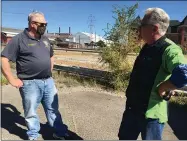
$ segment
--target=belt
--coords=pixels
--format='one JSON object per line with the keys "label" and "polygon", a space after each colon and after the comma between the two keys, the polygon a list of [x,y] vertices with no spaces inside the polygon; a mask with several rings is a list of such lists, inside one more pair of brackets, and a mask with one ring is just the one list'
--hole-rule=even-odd
{"label": "belt", "polygon": [[20,80],[35,80],[33,79],[40,80],[38,79],[42,80],[45,80],[50,78],[52,76],[47,76],[49,77],[44,77],[40,78],[36,77],[28,78],[23,78]]}

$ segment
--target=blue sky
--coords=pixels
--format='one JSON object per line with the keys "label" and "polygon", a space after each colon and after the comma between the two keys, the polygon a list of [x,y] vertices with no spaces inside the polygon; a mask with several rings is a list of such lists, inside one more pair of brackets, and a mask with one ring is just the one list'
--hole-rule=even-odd
{"label": "blue sky", "polygon": [[[23,29],[27,26],[27,18],[28,14],[34,10],[40,11],[44,13],[47,21],[48,21],[48,32],[58,32],[58,27],[61,26],[61,32],[67,32],[70,25],[72,33],[84,31],[89,32],[90,30],[88,26],[88,18],[91,14],[95,17],[94,28],[94,32],[102,36],[104,35],[103,29],[107,27],[107,23],[113,23],[114,21],[112,11],[113,10],[112,5],[118,5],[122,6],[123,5],[130,6],[136,3],[136,1],[52,1],[2,1],[2,27],[10,27],[14,28]],[[137,15],[143,16],[146,9],[150,7],[158,7],[162,8],[169,14],[171,19],[175,19],[181,21],[187,14],[187,1],[139,1],[139,7],[137,10]]]}

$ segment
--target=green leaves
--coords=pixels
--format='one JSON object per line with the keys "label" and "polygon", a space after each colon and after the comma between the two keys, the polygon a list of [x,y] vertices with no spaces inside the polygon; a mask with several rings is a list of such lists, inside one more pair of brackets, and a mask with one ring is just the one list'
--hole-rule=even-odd
{"label": "green leaves", "polygon": [[97,46],[102,47],[106,47],[105,43],[101,40],[99,40],[96,44]]}
{"label": "green leaves", "polygon": [[114,10],[113,11],[115,23],[111,26],[110,30],[107,23],[107,31],[105,31],[105,35],[106,35],[108,40],[112,41],[112,45],[101,48],[101,55],[100,53],[103,62],[108,64],[113,76],[111,76],[111,82],[117,90],[124,90],[124,87],[128,85],[127,84],[131,70],[132,66],[133,65],[129,63],[128,58],[128,54],[136,51],[136,52],[140,50],[141,42],[137,39],[139,39],[138,26],[137,26],[139,21],[140,23],[140,18],[138,19],[134,16],[136,16],[136,9],[138,8],[138,4],[129,7],[125,6],[122,7],[118,6],[114,6]]}

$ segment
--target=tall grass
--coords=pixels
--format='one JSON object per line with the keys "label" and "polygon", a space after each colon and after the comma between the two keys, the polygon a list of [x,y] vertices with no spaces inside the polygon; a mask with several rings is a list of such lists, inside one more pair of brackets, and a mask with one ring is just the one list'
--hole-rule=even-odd
{"label": "tall grass", "polygon": [[78,86],[91,87],[96,87],[98,85],[95,79],[93,78],[84,78],[78,75],[74,75],[63,72],[62,71],[59,75],[58,73],[54,71],[53,73],[53,77],[56,83],[57,87],[61,88],[66,87],[74,87]]}
{"label": "tall grass", "polygon": [[3,74],[1,74],[1,85],[7,85],[8,84],[8,80],[5,78]]}

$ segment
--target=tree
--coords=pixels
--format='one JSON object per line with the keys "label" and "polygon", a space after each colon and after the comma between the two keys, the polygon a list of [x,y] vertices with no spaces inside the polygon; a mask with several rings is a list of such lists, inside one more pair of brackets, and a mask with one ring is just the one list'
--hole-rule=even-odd
{"label": "tree", "polygon": [[95,44],[100,47],[105,47],[106,46],[104,42],[101,40],[100,40]]}
{"label": "tree", "polygon": [[92,41],[91,40],[90,45],[94,45],[94,42]]}
{"label": "tree", "polygon": [[106,35],[108,40],[112,41],[111,45],[104,48],[101,48],[101,54],[100,54],[102,59],[101,61],[108,64],[111,72],[112,73],[111,82],[114,86],[115,89],[120,90],[124,90],[124,87],[128,85],[127,84],[132,67],[132,65],[128,60],[128,54],[136,51],[140,49],[141,45],[141,43],[139,39],[139,34],[138,29],[140,20],[137,20],[136,16],[136,12],[135,12],[138,7],[138,4],[135,4],[135,5],[128,7],[125,6],[121,7],[118,6],[114,7],[114,11],[112,12],[116,15],[113,17],[115,21],[114,25],[109,30],[107,26],[107,31],[105,31],[105,37]]}
{"label": "tree", "polygon": [[95,45],[96,47],[96,43],[93,41],[91,41],[89,45],[90,46],[94,47]]}

